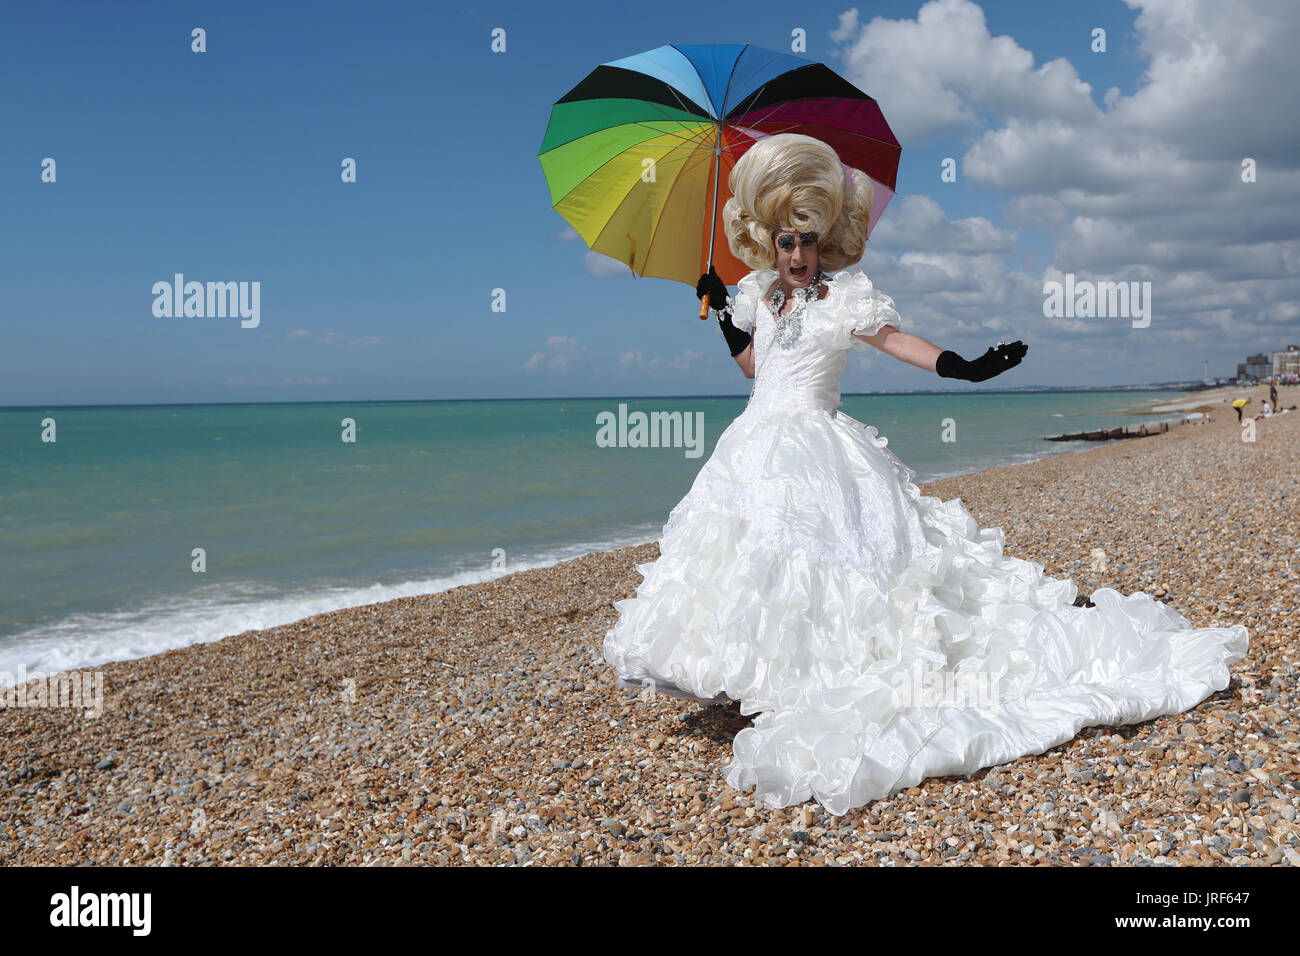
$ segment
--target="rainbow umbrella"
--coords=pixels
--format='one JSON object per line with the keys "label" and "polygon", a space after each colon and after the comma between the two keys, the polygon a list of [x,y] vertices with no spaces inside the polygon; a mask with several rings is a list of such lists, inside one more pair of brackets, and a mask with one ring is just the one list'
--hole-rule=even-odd
{"label": "rainbow umbrella", "polygon": [[842,162],[869,175],[876,190],[868,233],[894,194],[901,150],[876,101],[819,62],[750,45],[672,45],[601,64],[554,105],[539,155],[554,206],[591,249],[626,263],[635,275],[668,278],[693,286],[711,263],[725,283],[732,285],[751,270],[730,252],[718,211],[731,195],[726,183],[731,169],[752,144],[764,136],[792,132],[816,137],[834,148]]}

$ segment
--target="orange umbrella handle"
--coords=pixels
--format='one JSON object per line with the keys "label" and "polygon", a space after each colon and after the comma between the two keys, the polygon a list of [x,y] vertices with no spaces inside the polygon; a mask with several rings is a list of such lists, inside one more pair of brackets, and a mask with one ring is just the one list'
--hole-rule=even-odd
{"label": "orange umbrella handle", "polygon": [[702,320],[706,319],[708,311],[708,304],[709,296],[706,292],[701,298],[701,304],[699,318]]}

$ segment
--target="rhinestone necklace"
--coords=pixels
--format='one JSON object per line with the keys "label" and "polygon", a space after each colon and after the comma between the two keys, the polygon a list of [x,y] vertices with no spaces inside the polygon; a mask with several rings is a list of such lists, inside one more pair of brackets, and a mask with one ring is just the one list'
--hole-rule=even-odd
{"label": "rhinestone necklace", "polygon": [[819,299],[827,277],[820,269],[814,275],[808,286],[795,289],[793,293],[795,306],[789,314],[781,316],[781,311],[786,301],[786,296],[779,280],[768,299],[768,307],[775,319],[774,338],[777,345],[786,349],[791,348],[802,332],[802,320],[807,302]]}

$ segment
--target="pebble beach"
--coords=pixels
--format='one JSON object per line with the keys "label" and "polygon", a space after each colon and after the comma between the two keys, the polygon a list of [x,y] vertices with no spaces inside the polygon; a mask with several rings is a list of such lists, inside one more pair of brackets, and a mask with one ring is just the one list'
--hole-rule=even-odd
{"label": "pebble beach", "polygon": [[936,778],[835,818],[814,802],[775,810],[723,781],[735,734],[750,723],[733,705],[710,706],[618,688],[601,648],[618,600],[635,595],[638,565],[658,557],[656,542],[600,553],[451,590],[348,609],[101,668],[104,711],[97,718],[65,706],[0,709],[0,862],[11,865],[1039,865],[1300,865],[1300,695],[1300,411],[1255,422],[1256,441],[1243,441],[1230,398],[1251,397],[1248,416],[1261,409],[1267,386],[1217,390],[1181,403],[1180,411],[1206,410],[1205,423],[921,485],[923,494],[961,499],[982,527],[1004,528],[1007,552],[1092,590],[1144,591],[1180,611],[1196,628],[1244,624],[1250,632],[1250,654],[1232,669],[1232,684],[1190,711],[1129,726],[1087,728],[1067,744],[965,777]]}

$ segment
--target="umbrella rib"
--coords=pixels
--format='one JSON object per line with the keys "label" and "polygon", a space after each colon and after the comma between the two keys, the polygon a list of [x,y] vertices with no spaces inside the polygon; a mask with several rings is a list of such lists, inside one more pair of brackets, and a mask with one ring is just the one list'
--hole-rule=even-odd
{"label": "umbrella rib", "polygon": [[[584,136],[614,128],[618,126],[634,126],[646,128],[660,134],[680,140],[685,145],[702,139],[701,135],[697,133],[685,134],[668,130],[659,129],[651,125],[651,121],[645,120],[631,120],[616,123],[603,127],[589,129],[581,135]],[[665,122],[681,123],[683,120],[671,117],[664,111],[663,115]],[[656,109],[661,109],[661,105],[642,99],[642,103]],[[701,124],[708,124],[709,129],[713,128],[712,121],[702,117],[697,121]],[[700,148],[694,144],[687,146],[670,146],[666,148]]]}
{"label": "umbrella rib", "polygon": [[[836,127],[827,127],[837,129],[842,132],[876,142],[889,147],[899,148],[898,144],[865,133],[859,133]],[[796,99],[788,99],[768,109],[767,115],[761,115],[754,122],[767,122],[769,117],[789,103],[796,102]],[[809,125],[808,121],[795,121],[790,129],[796,129],[800,126]],[[813,97],[812,99],[823,99],[823,97]],[[818,126],[827,124],[814,124]],[[800,99],[810,99],[806,97]]]}
{"label": "umbrella rib", "polygon": [[[677,122],[681,121],[671,117],[667,113],[662,104],[647,100],[639,100],[644,104],[652,109],[660,112],[666,121]],[[682,141],[688,142],[695,138],[695,134],[685,135],[672,133],[668,131],[658,130],[668,135],[675,136]],[[684,106],[676,88],[667,86],[681,105],[682,112],[692,113],[692,111]],[[636,120],[629,125],[646,126],[648,121]],[[698,121],[702,123],[712,122],[705,117]],[[683,148],[681,147],[669,147],[673,148]],[[693,146],[689,148],[698,148]]]}
{"label": "umbrella rib", "polygon": [[[658,230],[651,230],[650,241],[647,246],[645,256],[643,262],[648,263],[655,239],[658,234]],[[595,245],[599,243],[601,238],[604,234],[609,222],[607,219],[606,223],[597,234],[590,246],[594,250]],[[685,174],[689,167],[690,159],[688,156],[687,162],[683,163],[681,171],[678,173],[678,177]],[[630,188],[628,193],[624,193],[620,199],[618,205],[620,206],[625,202],[630,191]],[[601,165],[607,165],[609,161]],[[611,220],[615,217],[611,215]],[[615,211],[617,212],[617,206]]]}
{"label": "umbrella rib", "polygon": [[[676,149],[683,148],[696,149],[700,146],[690,144],[699,141],[702,136],[698,133],[685,133],[667,130],[655,130],[657,132],[679,141],[681,145],[670,145],[666,148]],[[633,125],[654,130],[656,128],[643,121],[635,121],[629,124],[619,124],[623,125]],[[647,140],[640,145],[645,145],[651,141]]]}
{"label": "umbrella rib", "polygon": [[[624,154],[628,150],[621,150],[590,170],[583,179],[589,179],[593,174],[607,166],[616,159]],[[563,196],[552,206],[558,205],[558,202],[562,202],[568,195],[568,193]],[[576,183],[572,188],[577,188],[580,183]],[[683,169],[684,171],[687,165],[684,162]],[[669,147],[672,148],[686,148],[684,147]],[[697,149],[692,149],[693,153]],[[571,188],[569,192],[573,192]],[[624,193],[624,198],[627,196]],[[623,201],[620,198],[620,203]]]}
{"label": "umbrella rib", "polygon": [[[652,230],[649,242],[647,246],[645,257],[643,261],[646,266],[649,263],[655,240],[659,234],[659,230]],[[687,173],[691,160],[688,156],[687,162],[683,163],[677,178],[679,178]]]}
{"label": "umbrella rib", "polygon": [[[608,165],[620,156],[627,152],[626,148],[613,155],[592,169],[584,176],[584,180],[590,178],[594,173]],[[670,145],[663,148],[672,149],[687,149],[694,153],[701,147],[697,146],[677,145],[677,146]],[[578,188],[581,182],[574,184],[566,194],[551,205],[555,206],[564,200],[572,190]],[[693,134],[690,136],[680,136],[679,138],[688,144],[692,136],[698,139],[700,134]]]}
{"label": "umbrella rib", "polygon": [[670,84],[665,83],[666,88],[670,91],[677,100],[680,108],[685,112],[692,112],[692,110],[688,108],[679,91],[675,87]]}

